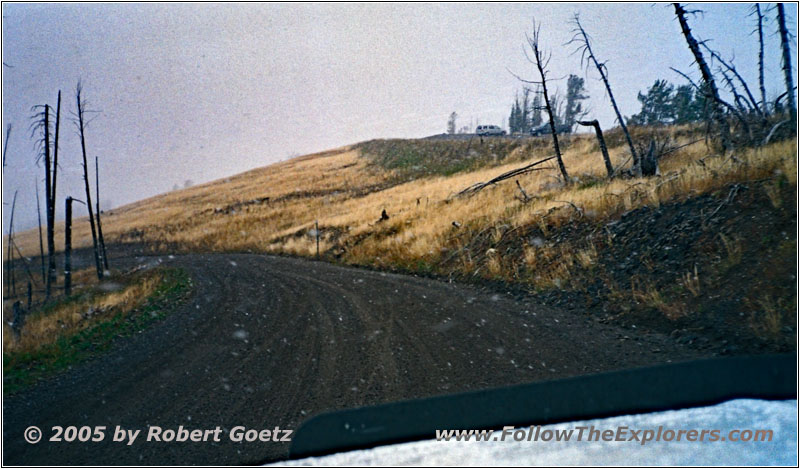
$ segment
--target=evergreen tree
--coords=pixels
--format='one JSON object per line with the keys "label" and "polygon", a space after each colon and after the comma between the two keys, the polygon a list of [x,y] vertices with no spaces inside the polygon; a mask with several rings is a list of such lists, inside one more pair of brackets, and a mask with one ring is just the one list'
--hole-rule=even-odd
{"label": "evergreen tree", "polygon": [[456,126],[457,114],[456,112],[452,112],[449,117],[447,124],[447,133],[450,134],[455,134],[456,132]]}
{"label": "evergreen tree", "polygon": [[675,118],[672,106],[672,95],[674,87],[665,80],[656,80],[645,95],[639,92],[637,98],[642,104],[641,112],[631,117],[629,120],[633,125],[661,125],[671,123]]}
{"label": "evergreen tree", "polygon": [[703,99],[698,92],[697,94],[691,84],[677,86],[671,99],[671,106],[673,113],[673,124],[682,124],[700,121],[703,117],[703,104],[698,98]]}
{"label": "evergreen tree", "polygon": [[530,103],[529,101],[530,89],[526,87],[523,92],[523,98],[519,124],[519,131],[524,133],[528,129],[530,125]]}
{"label": "evergreen tree", "polygon": [[584,87],[584,79],[574,75],[569,75],[567,83],[567,89],[566,102],[564,111],[563,124],[567,125],[571,128],[574,126],[576,119],[580,116],[583,111],[581,102],[589,97]]}
{"label": "evergreen tree", "polygon": [[509,129],[509,133],[515,133],[519,132],[523,130],[523,126],[521,122],[522,118],[522,107],[521,107],[518,94],[515,97],[514,103],[512,107],[508,122]]}
{"label": "evergreen tree", "polygon": [[535,93],[532,104],[530,123],[530,127],[537,127],[541,126],[543,122],[541,112],[542,108],[541,97],[539,93]]}

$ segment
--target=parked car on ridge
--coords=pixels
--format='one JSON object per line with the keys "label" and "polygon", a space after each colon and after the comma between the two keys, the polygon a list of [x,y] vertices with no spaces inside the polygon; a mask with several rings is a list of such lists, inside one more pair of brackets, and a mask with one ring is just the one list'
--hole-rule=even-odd
{"label": "parked car on ridge", "polygon": [[480,136],[487,136],[500,135],[498,136],[506,135],[506,131],[495,125],[479,125],[476,129],[476,134]]}
{"label": "parked car on ridge", "polygon": [[[550,133],[550,123],[545,123],[537,127],[532,127],[530,130],[530,136],[538,136],[545,135]],[[571,133],[571,126],[562,124],[560,125],[556,125],[556,130],[557,134],[567,134]]]}

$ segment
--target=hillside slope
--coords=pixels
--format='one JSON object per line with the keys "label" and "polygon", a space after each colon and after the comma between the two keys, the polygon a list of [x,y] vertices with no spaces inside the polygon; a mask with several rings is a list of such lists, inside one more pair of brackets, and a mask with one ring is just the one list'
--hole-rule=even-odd
{"label": "hillside slope", "polygon": [[[464,281],[496,282],[497,286],[537,294],[541,300],[575,308],[600,320],[674,333],[678,339],[718,348],[720,352],[794,349],[797,147],[795,138],[721,157],[709,148],[695,129],[679,128],[635,129],[634,138],[643,145],[655,138],[669,150],[661,159],[659,177],[606,179],[602,158],[593,136],[577,135],[563,138],[564,160],[573,182],[565,188],[551,160],[539,169],[489,187],[470,197],[454,197],[458,190],[551,155],[547,138],[493,138],[452,141],[426,140],[380,140],[298,158],[214,182],[148,199],[107,213],[103,223],[107,240],[137,245],[146,252],[257,252],[316,257],[317,241],[314,228],[318,222],[320,257],[328,261],[429,274]],[[613,167],[629,167],[622,137],[613,131],[607,137]],[[28,254],[39,251],[35,231],[19,235],[20,244]],[[81,223],[75,236],[83,247],[89,244],[87,224]]]}

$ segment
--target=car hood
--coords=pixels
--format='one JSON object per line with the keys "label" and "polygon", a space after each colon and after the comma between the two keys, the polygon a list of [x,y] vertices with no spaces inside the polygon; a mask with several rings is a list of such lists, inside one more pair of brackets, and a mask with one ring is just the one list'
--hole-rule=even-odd
{"label": "car hood", "polygon": [[762,466],[777,465],[796,466],[798,462],[797,443],[797,400],[774,401],[751,399],[735,399],[717,405],[693,408],[570,422],[543,426],[539,430],[567,430],[579,427],[593,427],[600,430],[627,427],[631,429],[717,429],[725,436],[730,430],[765,429],[774,431],[772,441],[661,441],[650,441],[645,444],[635,441],[578,441],[574,438],[570,441],[515,441],[506,434],[506,441],[501,441],[502,431],[495,431],[489,441],[446,441],[426,440],[282,462],[282,465],[360,466],[364,465],[399,466],[556,466],[579,465],[627,466],[634,465],[705,465],[722,466],[753,465]]}

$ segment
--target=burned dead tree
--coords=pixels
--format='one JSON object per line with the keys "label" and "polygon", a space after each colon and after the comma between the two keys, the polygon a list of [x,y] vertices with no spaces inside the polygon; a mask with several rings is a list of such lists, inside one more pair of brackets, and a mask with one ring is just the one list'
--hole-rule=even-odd
{"label": "burned dead tree", "polygon": [[14,237],[13,226],[15,208],[17,195],[16,189],[15,191],[12,204],[9,227],[8,240],[8,246],[7,263],[9,271],[9,287],[7,291],[13,296],[16,296],[16,283],[14,265],[14,259],[12,246]]}
{"label": "burned dead tree", "polygon": [[65,203],[65,228],[64,267],[64,291],[66,296],[71,295],[71,258],[72,244],[71,240],[72,226],[72,197],[67,196]]}
{"label": "burned dead tree", "polygon": [[107,271],[109,267],[107,256],[102,229],[101,220],[101,213],[99,201],[99,173],[98,158],[95,156],[95,174],[96,178],[95,207],[97,225],[100,253],[104,269]]}
{"label": "burned dead tree", "polygon": [[620,112],[615,99],[608,79],[606,66],[604,62],[599,62],[594,53],[591,47],[591,42],[589,37],[579,20],[579,15],[576,14],[573,19],[574,26],[574,36],[567,44],[574,43],[578,44],[577,51],[581,51],[581,63],[588,67],[590,62],[595,66],[604,84],[611,103],[616,115],[619,124],[625,136],[633,160],[634,172],[641,175],[641,162],[634,145],[624,119]]}
{"label": "burned dead tree", "polygon": [[641,158],[641,172],[643,176],[653,176],[659,174],[658,165],[658,156],[656,153],[656,145],[655,140],[651,140],[647,151],[640,152]]}
{"label": "burned dead tree", "polygon": [[57,167],[52,164],[51,156],[50,125],[49,115],[50,111],[50,106],[46,104],[32,107],[35,112],[31,126],[33,135],[39,132],[42,136],[36,141],[39,154],[37,161],[43,160],[45,172],[45,197],[46,229],[48,265],[45,286],[45,293],[47,300],[51,296],[52,288],[56,281],[55,248],[54,230],[55,196],[53,182],[53,174],[57,172]]}
{"label": "burned dead tree", "polygon": [[65,295],[68,296],[71,294],[71,276],[72,232],[72,202],[84,203],[84,202],[68,196],[65,201],[65,237],[64,260],[64,287]]}
{"label": "burned dead tree", "polygon": [[76,101],[77,105],[76,122],[81,143],[83,171],[83,177],[85,185],[86,201],[90,224],[93,243],[93,249],[96,267],[97,275],[99,279],[103,279],[103,270],[100,258],[98,241],[93,210],[91,202],[91,194],[88,171],[85,139],[86,121],[85,117],[86,109],[86,102],[81,97],[82,87],[79,81],[76,90]]}
{"label": "burned dead tree", "polygon": [[[760,106],[743,77],[738,72],[731,62],[725,61],[719,54],[704,43],[703,46],[708,52],[713,59],[718,61],[722,67],[718,67],[719,72],[722,74],[742,112],[754,112],[762,114]],[[747,97],[740,94],[734,81],[727,75],[726,70],[732,74],[736,79]],[[743,101],[744,105],[741,104]]]}
{"label": "burned dead tree", "polygon": [[777,3],[777,22],[781,41],[782,57],[782,65],[786,87],[787,101],[790,113],[794,114],[796,110],[792,72],[789,36],[788,30],[786,26],[786,19],[783,3]]}
{"label": "burned dead tree", "polygon": [[12,126],[11,124],[8,124],[6,130],[5,138],[2,155],[2,170],[4,173],[4,169],[6,165],[6,156],[8,145],[10,134],[11,134]]}
{"label": "burned dead tree", "polygon": [[21,305],[21,301],[15,301],[12,306],[13,310],[13,314],[12,319],[10,326],[16,340],[19,340],[22,328],[24,326],[25,318],[25,312]]}
{"label": "burned dead tree", "polygon": [[675,14],[680,24],[682,32],[687,42],[688,46],[694,57],[697,65],[700,70],[704,85],[700,88],[704,93],[711,106],[712,118],[716,120],[719,126],[723,145],[726,151],[732,149],[732,146],[729,125],[722,109],[723,104],[714,78],[708,65],[704,58],[698,42],[693,36],[686,17],[688,13],[686,9],[679,3],[673,3]]}
{"label": "burned dead tree", "polygon": [[763,24],[764,16],[761,12],[760,5],[755,2],[753,13],[755,13],[757,20],[757,24],[755,32],[757,32],[759,44],[758,72],[759,76],[759,89],[761,97],[761,105],[762,113],[766,116],[769,112],[766,94],[764,64],[764,45]]}
{"label": "burned dead tree", "polygon": [[[737,120],[741,125],[748,138],[747,142],[753,142],[757,140],[754,136],[751,123],[763,128],[767,125],[766,115],[762,114],[761,109],[757,101],[750,91],[746,82],[731,63],[726,62],[719,54],[703,43],[703,47],[707,50],[711,58],[712,62],[715,60],[722,65],[716,68],[723,80],[728,90],[733,97],[734,106],[720,98],[718,103],[728,110]],[[741,93],[738,87],[741,87],[746,96]],[[736,81],[728,74],[732,74]],[[737,79],[739,84],[737,87]]]}
{"label": "burned dead tree", "polygon": [[553,109],[547,87],[547,81],[548,65],[552,55],[550,54],[546,57],[540,47],[540,29],[541,25],[534,20],[532,33],[530,36],[526,35],[527,42],[533,54],[533,58],[530,57],[526,50],[526,56],[529,62],[535,65],[541,81],[531,81],[519,79],[524,82],[541,86],[541,91],[544,103],[544,108],[547,113],[552,137],[556,160],[565,186],[570,183],[569,177],[562,158],[558,138],[558,134],[555,120],[556,116]]}
{"label": "burned dead tree", "polygon": [[43,240],[41,220],[40,201],[38,189],[38,182],[37,180],[35,185],[36,191],[37,214],[38,230],[39,237],[40,255],[41,264],[42,280],[43,284],[47,283],[46,282],[46,272],[44,251],[43,244]]}
{"label": "burned dead tree", "polygon": [[522,167],[506,172],[487,181],[473,184],[455,194],[455,197],[470,196],[475,194],[485,188],[507,179],[538,170],[548,169],[535,167],[557,157],[551,156]]}
{"label": "burned dead tree", "polygon": [[614,174],[614,170],[609,155],[602,131],[598,120],[597,119],[589,121],[576,121],[580,125],[594,128],[599,145],[604,161],[608,177],[610,180]]}
{"label": "burned dead tree", "polygon": [[51,195],[52,199],[51,208],[52,212],[51,216],[55,219],[55,210],[57,198],[56,196],[57,178],[58,157],[59,141],[60,116],[61,98],[61,90],[58,91],[55,128],[53,144],[53,165],[52,184]]}
{"label": "burned dead tree", "polygon": [[46,190],[45,195],[46,200],[45,204],[46,218],[46,231],[48,254],[48,272],[46,284],[46,297],[49,298],[52,292],[52,287],[56,281],[55,251],[54,224],[53,209],[54,199],[52,191],[52,179],[50,155],[49,116],[49,105],[44,105],[44,139],[43,144],[45,157],[44,161],[46,174],[45,179]]}

